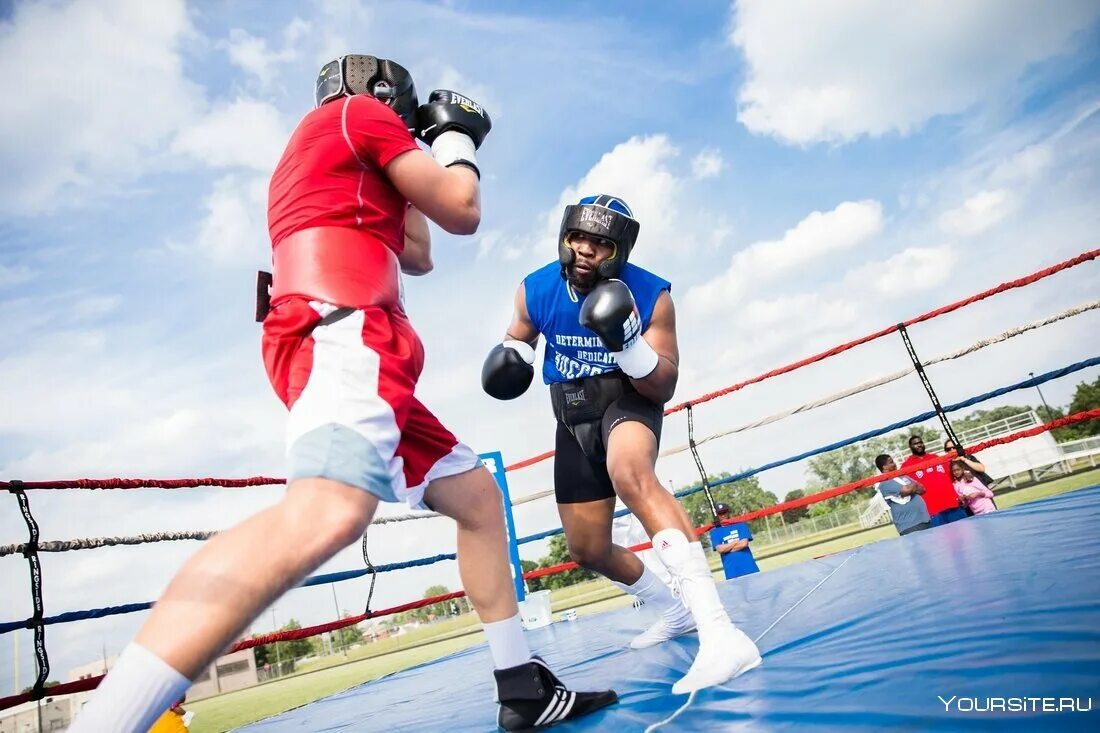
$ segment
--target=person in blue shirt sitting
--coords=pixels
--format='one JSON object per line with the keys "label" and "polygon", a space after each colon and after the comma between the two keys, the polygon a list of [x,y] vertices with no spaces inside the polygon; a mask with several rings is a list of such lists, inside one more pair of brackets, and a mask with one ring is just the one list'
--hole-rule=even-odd
{"label": "person in blue shirt sitting", "polygon": [[[726,525],[720,524],[709,532],[710,541],[713,549],[720,554],[726,580],[760,571],[749,547],[752,537],[748,522],[737,522]],[[716,505],[717,519],[719,523],[729,519],[730,509],[726,504],[720,503]]]}

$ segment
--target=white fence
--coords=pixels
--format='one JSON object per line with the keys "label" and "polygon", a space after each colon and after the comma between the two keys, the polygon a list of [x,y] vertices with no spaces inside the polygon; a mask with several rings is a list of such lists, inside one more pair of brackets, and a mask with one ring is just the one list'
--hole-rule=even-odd
{"label": "white fence", "polygon": [[867,528],[882,524],[886,524],[892,521],[887,503],[880,493],[876,491],[867,505],[860,513],[859,520],[861,527]]}
{"label": "white fence", "polygon": [[[1027,473],[1034,482],[1052,474],[1064,474],[1070,471],[1065,461],[1063,452],[1049,431],[1040,434],[983,450],[978,457],[986,467],[986,472],[997,480],[1015,486],[1015,475]],[[1031,410],[960,433],[959,437],[964,447],[1043,424],[1037,414]]]}
{"label": "white fence", "polygon": [[764,525],[763,530],[758,523],[753,539],[754,551],[759,552],[763,545],[784,543],[847,525],[856,525],[860,520],[860,508],[855,506],[814,517],[807,517],[797,522],[789,523],[784,520],[781,514],[767,516],[758,521]]}
{"label": "white fence", "polygon": [[1075,463],[1081,461],[1087,461],[1090,467],[1095,467],[1099,464],[1097,457],[1100,453],[1100,435],[1057,444],[1063,453],[1063,459],[1069,463]]}

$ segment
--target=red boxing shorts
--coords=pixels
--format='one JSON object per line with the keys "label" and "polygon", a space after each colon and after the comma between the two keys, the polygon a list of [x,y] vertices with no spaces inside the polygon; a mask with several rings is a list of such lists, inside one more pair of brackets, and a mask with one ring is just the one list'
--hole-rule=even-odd
{"label": "red boxing shorts", "polygon": [[430,481],[470,470],[481,464],[474,451],[456,439],[414,395],[414,389],[425,359],[422,344],[404,313],[399,308],[371,307],[360,309],[344,308],[299,297],[281,300],[264,320],[262,346],[265,369],[278,396],[290,410],[287,431],[288,482],[300,478],[321,477],[360,487],[386,502],[406,502],[413,508],[423,508],[423,494]]}

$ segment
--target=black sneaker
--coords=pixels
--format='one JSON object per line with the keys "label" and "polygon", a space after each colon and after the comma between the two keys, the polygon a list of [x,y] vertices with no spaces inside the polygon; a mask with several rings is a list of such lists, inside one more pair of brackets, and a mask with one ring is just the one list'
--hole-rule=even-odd
{"label": "black sneaker", "polygon": [[557,678],[543,660],[534,656],[530,662],[507,669],[494,671],[497,685],[497,698],[499,703],[498,726],[507,731],[524,731],[549,726],[562,721],[580,717],[617,702],[617,694],[611,690],[596,692],[572,692]]}

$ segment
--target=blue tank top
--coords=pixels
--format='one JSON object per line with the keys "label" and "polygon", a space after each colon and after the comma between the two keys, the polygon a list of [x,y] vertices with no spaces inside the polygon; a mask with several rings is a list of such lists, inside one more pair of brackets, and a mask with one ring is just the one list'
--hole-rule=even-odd
{"label": "blue tank top", "polygon": [[[530,319],[546,340],[543,368],[543,377],[546,384],[568,381],[619,370],[618,366],[598,337],[579,323],[579,311],[585,297],[577,292],[575,302],[565,281],[561,276],[561,264],[553,262],[531,273],[524,280],[526,306]],[[628,262],[624,266],[619,277],[629,288],[635,299],[641,319],[643,333],[648,328],[656,302],[661,292],[672,290],[669,282]]]}

